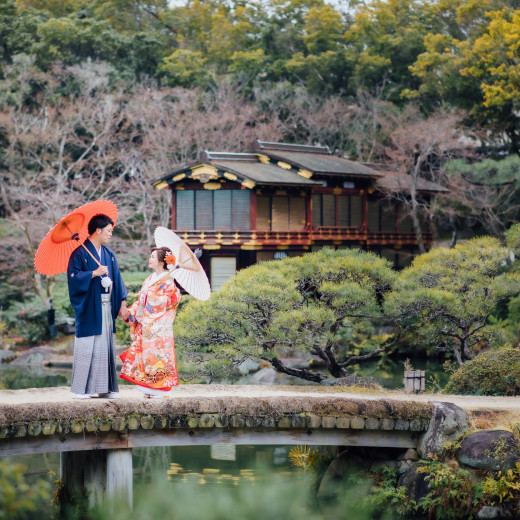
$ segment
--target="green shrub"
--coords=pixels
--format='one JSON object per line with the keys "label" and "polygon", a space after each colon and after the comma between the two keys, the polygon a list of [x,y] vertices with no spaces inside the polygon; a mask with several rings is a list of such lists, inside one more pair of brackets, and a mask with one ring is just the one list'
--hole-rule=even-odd
{"label": "green shrub", "polygon": [[467,362],[452,375],[444,390],[445,393],[480,395],[520,395],[520,350],[508,348],[509,349],[494,350],[481,354],[473,360]]}
{"label": "green shrub", "polygon": [[0,307],[5,309],[10,305],[12,301],[20,300],[22,297],[22,287],[12,284],[7,281],[0,281]]}
{"label": "green shrub", "polygon": [[30,484],[26,482],[24,474],[27,469],[22,465],[0,461],[0,519],[12,520],[33,519],[42,518],[41,510],[45,502],[49,503],[50,497],[50,487],[48,482],[44,480],[40,480],[34,484]]}
{"label": "green shrub", "polygon": [[471,471],[461,468],[456,460],[439,461],[435,458],[422,461],[422,465],[418,472],[425,474],[425,479],[429,484],[431,491],[419,501],[419,508],[428,512],[428,518],[434,518],[438,520],[448,520],[461,519],[468,520],[477,518],[478,512],[484,503],[482,501],[482,494],[483,482],[472,477]]}
{"label": "green shrub", "polygon": [[162,479],[154,481],[145,487],[138,487],[134,494],[134,508],[130,511],[122,504],[113,503],[109,501],[91,513],[90,520],[152,520],[165,517],[171,520],[259,520],[269,519],[284,520],[323,520],[327,519],[344,520],[366,520],[378,518],[382,520],[390,520],[398,517],[389,512],[375,515],[370,503],[362,508],[359,503],[360,496],[368,490],[366,484],[353,486],[340,492],[336,499],[316,504],[312,481],[297,475],[281,475],[263,474],[259,472],[251,482],[242,477],[235,485],[218,484],[202,486],[195,481],[189,479],[184,482],[168,482]]}
{"label": "green shrub", "polygon": [[517,258],[520,257],[520,224],[515,224],[505,233],[506,239],[506,243],[507,247],[511,248]]}
{"label": "green shrub", "polygon": [[[23,343],[27,345],[35,345],[43,342],[49,339],[48,312],[48,307],[44,305],[38,297],[22,302],[16,302],[12,305],[3,313],[3,317],[7,325],[7,330],[10,336],[18,336],[23,338]],[[55,323],[57,327],[65,325],[68,315],[59,307],[55,307]]]}
{"label": "green shrub", "polygon": [[[115,335],[116,339],[116,343],[119,345],[130,347],[131,343],[130,328],[129,324],[124,322],[122,319],[116,319],[116,331]],[[127,306],[130,307],[137,299],[139,292],[129,292],[128,296],[126,300]]]}

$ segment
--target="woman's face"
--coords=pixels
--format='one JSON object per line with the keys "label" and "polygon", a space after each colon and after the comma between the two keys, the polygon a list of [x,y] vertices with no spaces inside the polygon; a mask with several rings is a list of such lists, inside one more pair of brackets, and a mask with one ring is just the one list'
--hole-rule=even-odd
{"label": "woman's face", "polygon": [[157,251],[152,251],[149,258],[149,267],[155,271],[159,271],[163,270],[163,262],[159,261],[157,254]]}

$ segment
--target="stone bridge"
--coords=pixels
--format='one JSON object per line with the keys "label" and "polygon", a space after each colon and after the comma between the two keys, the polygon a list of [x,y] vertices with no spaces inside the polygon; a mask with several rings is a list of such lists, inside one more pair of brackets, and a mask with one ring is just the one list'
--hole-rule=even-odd
{"label": "stone bridge", "polygon": [[0,391],[0,456],[47,452],[61,452],[61,476],[68,485],[87,488],[94,504],[105,494],[123,493],[131,501],[132,477],[132,448],[137,447],[227,443],[236,444],[260,444],[366,446],[405,448],[417,447],[420,437],[428,428],[434,409],[433,404],[416,396],[396,396],[392,394],[350,394],[347,389],[335,387],[278,387],[226,385],[182,385],[175,389],[171,398],[145,400],[135,388],[121,385],[121,398],[116,400],[100,399],[75,400],[66,387],[56,388]]}
{"label": "stone bridge", "polygon": [[42,452],[63,452],[157,446],[226,443],[239,444],[277,444],[344,445],[399,447],[416,447],[419,433],[427,429],[433,407],[431,403],[399,400],[369,394],[354,398],[344,391],[328,388],[304,387],[275,387],[208,385],[181,385],[170,399],[146,399],[134,388],[123,386],[119,400],[97,399],[79,400],[73,399],[67,388],[0,391],[0,456]]}

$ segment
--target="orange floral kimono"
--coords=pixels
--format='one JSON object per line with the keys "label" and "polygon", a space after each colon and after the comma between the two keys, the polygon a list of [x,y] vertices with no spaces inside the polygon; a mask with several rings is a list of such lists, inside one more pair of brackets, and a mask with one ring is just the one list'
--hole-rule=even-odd
{"label": "orange floral kimono", "polygon": [[123,362],[123,366],[120,377],[135,384],[157,390],[168,391],[173,387],[178,385],[178,379],[172,326],[176,315],[176,310],[180,300],[181,294],[174,281],[169,275],[162,276],[152,283],[152,274],[143,284],[137,301],[129,308],[130,314],[129,320],[132,343],[129,349],[123,352],[120,356]]}

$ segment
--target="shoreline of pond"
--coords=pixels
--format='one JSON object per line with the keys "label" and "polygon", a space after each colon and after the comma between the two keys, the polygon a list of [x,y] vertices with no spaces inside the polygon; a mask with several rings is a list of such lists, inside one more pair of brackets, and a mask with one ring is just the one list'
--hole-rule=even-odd
{"label": "shoreline of pond", "polygon": [[[61,375],[66,377],[58,382],[59,385],[69,384],[73,358],[74,336],[60,338],[59,347],[52,343],[35,346],[24,350],[0,350],[0,370],[18,370],[24,372],[27,377],[46,378]],[[352,377],[357,380],[364,377],[368,381],[375,381],[385,389],[394,390],[404,389],[404,362],[410,362],[410,355],[399,353],[391,356],[384,356],[350,367]],[[238,368],[236,373],[217,382],[242,385],[247,384],[276,385],[278,384],[315,386],[317,383],[286,375],[277,371],[266,363],[253,360],[246,360]],[[443,366],[442,359],[425,357],[423,351],[420,356],[411,360],[415,370],[426,371],[426,389],[437,391],[444,387],[449,377]],[[305,368],[318,371],[325,369],[314,358],[288,356],[283,358],[284,364],[292,368]],[[119,371],[122,365],[118,355],[129,347],[125,345],[116,345],[116,366]],[[2,385],[2,379],[0,375],[0,388]]]}

